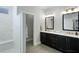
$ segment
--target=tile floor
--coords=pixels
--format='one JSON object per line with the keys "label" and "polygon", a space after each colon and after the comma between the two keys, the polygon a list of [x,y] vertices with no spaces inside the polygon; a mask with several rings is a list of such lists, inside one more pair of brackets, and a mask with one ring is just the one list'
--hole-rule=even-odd
{"label": "tile floor", "polygon": [[30,41],[26,43],[26,53],[63,53],[55,49],[49,47],[45,45],[41,44],[37,46],[33,46],[33,45],[32,41]]}

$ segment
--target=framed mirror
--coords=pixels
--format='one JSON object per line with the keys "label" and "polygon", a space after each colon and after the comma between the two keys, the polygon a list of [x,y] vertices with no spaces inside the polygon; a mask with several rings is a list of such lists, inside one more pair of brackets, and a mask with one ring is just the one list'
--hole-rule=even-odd
{"label": "framed mirror", "polygon": [[79,12],[75,12],[73,13],[63,14],[63,19],[62,20],[63,22],[62,27],[63,25],[63,30],[72,31],[79,31]]}
{"label": "framed mirror", "polygon": [[54,28],[54,16],[48,16],[50,17],[45,17],[45,30],[53,30]]}

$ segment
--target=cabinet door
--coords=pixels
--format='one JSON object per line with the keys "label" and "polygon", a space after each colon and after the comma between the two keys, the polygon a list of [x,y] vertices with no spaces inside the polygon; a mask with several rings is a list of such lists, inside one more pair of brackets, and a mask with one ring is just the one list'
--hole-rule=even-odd
{"label": "cabinet door", "polygon": [[[63,50],[64,48],[64,52],[70,53],[77,52],[77,39],[76,38],[68,37],[65,36],[66,40],[66,46],[64,46]],[[64,43],[63,42],[63,44],[64,44]]]}
{"label": "cabinet door", "polygon": [[77,52],[79,52],[79,39],[77,39]]}
{"label": "cabinet door", "polygon": [[77,45],[78,40],[79,39],[75,38],[68,37],[69,45],[69,49],[70,51],[68,52],[77,52],[77,47],[78,43]]}
{"label": "cabinet door", "polygon": [[58,40],[57,38],[57,49],[62,50],[63,51],[67,49],[66,41],[66,37],[62,36],[57,36]]}
{"label": "cabinet door", "polygon": [[47,34],[46,40],[48,45],[50,45],[50,46],[55,48],[56,46],[56,35],[54,34]]}
{"label": "cabinet door", "polygon": [[40,35],[41,43],[44,43],[45,45],[46,41],[46,33],[42,33],[41,31]]}
{"label": "cabinet door", "polygon": [[52,34],[48,34],[47,33],[46,38],[47,45],[52,46],[53,42],[52,44]]}

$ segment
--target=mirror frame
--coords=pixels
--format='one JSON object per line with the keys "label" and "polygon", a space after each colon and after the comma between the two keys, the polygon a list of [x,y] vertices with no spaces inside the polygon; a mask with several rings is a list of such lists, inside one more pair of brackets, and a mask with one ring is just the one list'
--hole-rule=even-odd
{"label": "mirror frame", "polygon": [[46,19],[47,17],[45,17],[45,31],[47,31],[47,29],[52,30],[54,30],[54,16],[49,16],[49,17],[53,17],[53,24],[52,28],[47,28],[46,23]]}
{"label": "mirror frame", "polygon": [[[64,29],[64,16],[65,14],[62,15],[62,29],[65,31],[79,31],[79,11],[78,14],[78,30],[76,30]],[[77,12],[72,12],[75,13]]]}

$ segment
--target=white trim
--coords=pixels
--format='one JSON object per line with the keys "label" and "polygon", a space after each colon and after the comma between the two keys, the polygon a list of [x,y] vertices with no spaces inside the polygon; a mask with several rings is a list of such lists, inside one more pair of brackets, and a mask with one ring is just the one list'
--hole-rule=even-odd
{"label": "white trim", "polygon": [[23,27],[23,13],[20,13],[20,31],[21,31],[20,35],[21,41],[20,39],[20,43],[21,49],[20,47],[21,51],[21,52],[25,52],[24,47],[24,38]]}
{"label": "white trim", "polygon": [[[30,14],[34,16],[34,14],[30,13],[26,12],[28,13],[24,12],[21,12],[21,42],[20,40],[21,44],[21,51],[25,53],[26,51],[26,38],[25,33],[26,35],[25,30],[26,26],[25,28],[26,23],[26,19],[25,21],[24,17],[25,14]],[[34,31],[33,32],[33,46],[34,44]],[[34,30],[34,28],[32,29]],[[34,23],[34,22],[33,21],[33,23]],[[33,24],[33,26],[34,26],[34,25]]]}
{"label": "white trim", "polygon": [[[34,44],[34,32],[35,28],[34,30],[34,24],[35,14],[28,12],[21,12],[24,14],[30,14],[34,16],[33,23],[33,46]],[[25,27],[26,24],[27,23],[23,23]],[[27,21],[25,20],[24,20],[25,22]],[[25,34],[25,31],[24,32]]]}
{"label": "white trim", "polygon": [[27,12],[24,10],[20,12],[23,12],[21,13],[28,14],[35,15],[35,14],[31,12]]}

